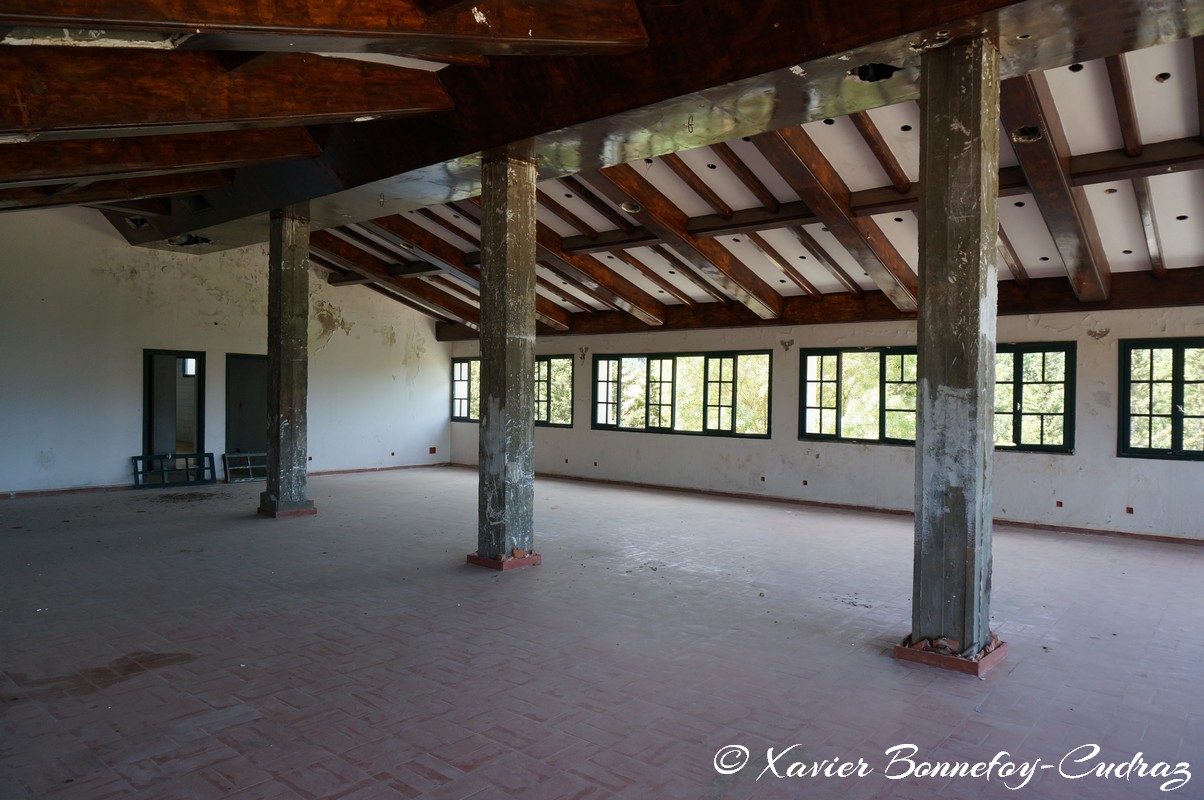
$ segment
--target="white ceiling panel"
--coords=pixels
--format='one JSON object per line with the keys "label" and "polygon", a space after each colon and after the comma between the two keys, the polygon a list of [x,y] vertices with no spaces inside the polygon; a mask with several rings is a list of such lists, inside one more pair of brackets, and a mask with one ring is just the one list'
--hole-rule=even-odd
{"label": "white ceiling panel", "polygon": [[861,266],[826,228],[819,223],[802,226],[827,253],[830,259],[843,269],[862,289],[871,290],[877,287]]}
{"label": "white ceiling panel", "polygon": [[804,124],[803,128],[843,179],[852,192],[889,185],[890,180],[848,116]]}
{"label": "white ceiling panel", "polygon": [[1135,106],[1139,117],[1143,143],[1150,143],[1190,137],[1200,134],[1198,106],[1194,76],[1192,40],[1186,39],[1175,42],[1151,47],[1126,54]]}
{"label": "white ceiling panel", "polygon": [[918,104],[914,100],[873,109],[867,112],[910,180],[914,183],[919,180],[919,155],[920,113]]}
{"label": "white ceiling panel", "polygon": [[1150,177],[1151,197],[1160,235],[1166,268],[1204,267],[1204,172],[1194,171]]}
{"label": "white ceiling panel", "polygon": [[1104,60],[1096,60],[1050,70],[1044,73],[1065,132],[1070,152],[1075,155],[1123,148],[1123,138]]}
{"label": "white ceiling panel", "polygon": [[1031,195],[1027,194],[1001,199],[998,212],[1000,222],[1011,243],[1022,266],[1032,278],[1066,275],[1066,271],[1053,240]]}
{"label": "white ceiling panel", "polygon": [[1127,180],[1085,187],[1085,195],[1099,232],[1104,254],[1113,273],[1150,270],[1150,265],[1143,226],[1131,181]]}

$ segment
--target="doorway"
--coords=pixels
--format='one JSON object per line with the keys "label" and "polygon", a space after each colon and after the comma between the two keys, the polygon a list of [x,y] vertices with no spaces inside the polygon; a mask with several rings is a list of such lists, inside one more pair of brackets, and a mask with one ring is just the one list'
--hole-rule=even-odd
{"label": "doorway", "polygon": [[144,350],[144,455],[201,453],[204,449],[204,394],[205,356],[204,352],[182,351]]}
{"label": "doorway", "polygon": [[230,454],[267,452],[267,357],[260,355],[226,354],[226,453]]}

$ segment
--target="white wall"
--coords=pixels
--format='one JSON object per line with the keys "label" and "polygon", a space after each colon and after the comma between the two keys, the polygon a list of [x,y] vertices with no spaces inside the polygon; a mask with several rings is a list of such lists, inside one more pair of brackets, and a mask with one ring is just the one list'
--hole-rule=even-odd
{"label": "white wall", "polygon": [[[547,473],[899,510],[913,508],[914,447],[798,440],[799,347],[915,345],[915,323],[865,323],[817,326],[540,339],[538,354],[576,354],[574,429],[538,428],[536,436],[536,469]],[[1073,455],[997,452],[994,469],[995,516],[1012,521],[1204,539],[1198,496],[1204,484],[1204,463],[1117,458],[1118,339],[1204,335],[1204,312],[1190,309],[1000,317],[999,342],[1077,341],[1076,449]],[[771,441],[591,430],[592,362],[594,354],[749,349],[774,348]],[[477,425],[453,422],[452,459],[459,463],[477,463]],[[477,356],[475,341],[456,344],[454,356]]]}
{"label": "white wall", "polygon": [[[205,450],[216,453],[219,471],[225,436],[225,354],[266,352],[267,253],[263,245],[200,257],[129,247],[97,212],[83,209],[0,213],[0,453],[0,493],[133,483],[129,457],[143,451],[143,349],[194,350],[206,352]],[[450,451],[448,349],[436,341],[431,320],[363,287],[332,288],[311,273],[310,304],[309,447],[311,471],[371,468],[446,462]]]}

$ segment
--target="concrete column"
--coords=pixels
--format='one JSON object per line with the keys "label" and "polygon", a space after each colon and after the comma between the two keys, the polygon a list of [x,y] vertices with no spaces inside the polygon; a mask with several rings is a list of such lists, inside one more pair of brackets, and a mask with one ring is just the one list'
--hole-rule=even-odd
{"label": "concrete column", "polygon": [[259,514],[273,517],[297,516],[316,514],[314,504],[307,496],[307,416],[309,249],[309,203],[301,203],[272,211],[271,218],[268,306],[267,485],[260,498]]}
{"label": "concrete column", "polygon": [[916,503],[912,646],[927,640],[939,654],[971,660],[990,646],[989,615],[991,555],[994,366],[997,302],[996,262],[999,105],[999,56],[995,42],[978,37],[925,52],[921,64],[921,202],[919,212],[918,426],[916,448]]}
{"label": "concrete column", "polygon": [[533,551],[534,447],[534,382],[536,231],[535,159],[532,141],[486,153],[482,167],[481,268],[481,341],[478,550],[468,561],[500,570],[540,563]]}

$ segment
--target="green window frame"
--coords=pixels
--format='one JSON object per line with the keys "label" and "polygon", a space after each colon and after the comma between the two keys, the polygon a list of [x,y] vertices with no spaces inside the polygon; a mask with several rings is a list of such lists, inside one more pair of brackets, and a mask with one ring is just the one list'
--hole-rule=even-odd
{"label": "green window frame", "polygon": [[479,412],[480,362],[479,358],[453,358],[451,364],[451,421],[479,422]]}
{"label": "green window frame", "polygon": [[1204,460],[1204,337],[1120,340],[1118,456],[1181,460]]}
{"label": "green window frame", "polygon": [[595,355],[593,370],[593,404],[592,425],[594,429],[766,439],[771,437],[770,422],[772,374],[772,350],[717,352]]}
{"label": "green window frame", "polygon": [[800,399],[799,436],[801,440],[849,441],[862,443],[913,444],[915,437],[916,401],[916,347],[874,347],[854,349],[800,349]]}
{"label": "green window frame", "polygon": [[536,375],[535,380],[535,426],[571,428],[573,424],[574,396],[574,358],[570,354],[561,356],[537,356],[535,362]]}
{"label": "green window frame", "polygon": [[[854,349],[829,348],[800,350],[800,398],[799,439],[913,445],[916,433],[917,381],[918,356],[916,347],[875,347]],[[994,437],[996,449],[1024,452],[1073,453],[1076,345],[1072,342],[997,344]]]}
{"label": "green window frame", "polygon": [[1074,446],[1074,422],[1076,345],[1072,342],[997,344],[994,425],[995,444],[997,449],[1034,452],[1072,453]]}
{"label": "green window frame", "polygon": [[[536,356],[534,367],[534,417],[536,426],[572,428],[574,397],[573,391],[574,358],[570,355]],[[480,423],[480,357],[466,358],[453,358],[451,364],[451,421]]]}

